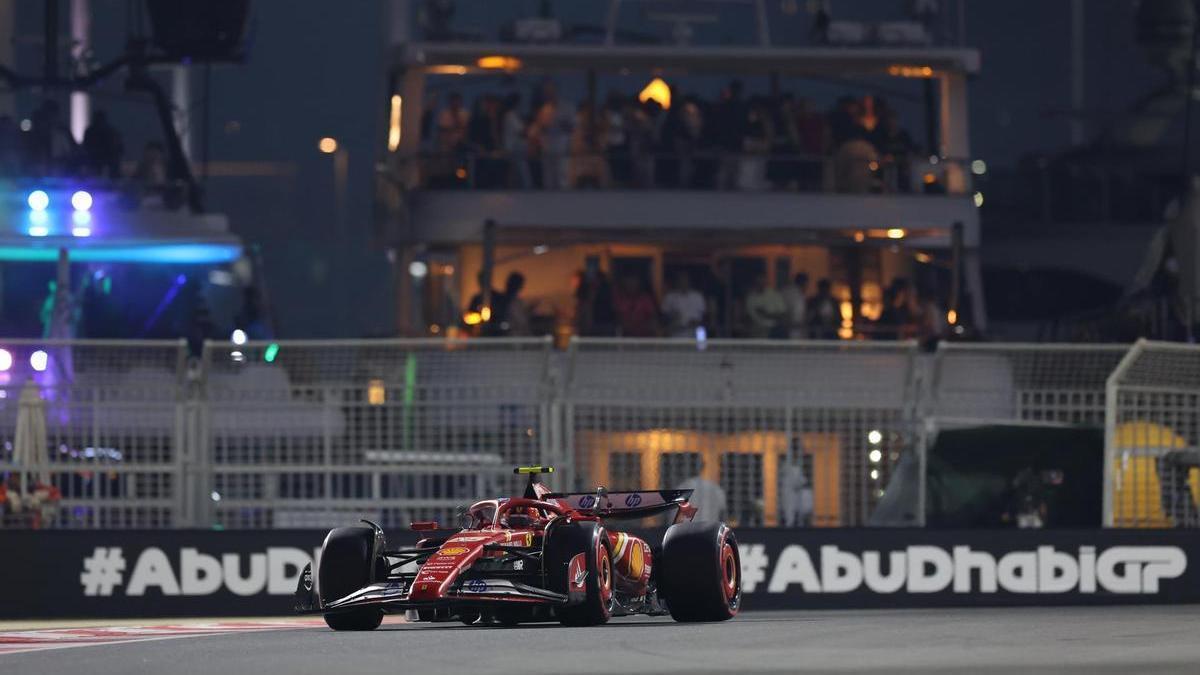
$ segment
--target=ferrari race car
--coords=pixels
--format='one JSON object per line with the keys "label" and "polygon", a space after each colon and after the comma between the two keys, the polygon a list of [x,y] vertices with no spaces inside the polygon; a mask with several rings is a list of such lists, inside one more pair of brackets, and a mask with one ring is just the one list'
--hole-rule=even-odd
{"label": "ferrari race car", "polygon": [[[414,547],[388,549],[381,528],[373,523],[329,531],[314,570],[309,566],[302,572],[296,593],[297,612],[322,615],[333,630],[371,630],[379,626],[385,613],[406,612],[411,621],[459,621],[471,625],[514,625],[522,622],[556,621],[569,625],[600,625],[613,616],[668,613],[679,622],[728,620],[738,612],[741,597],[739,552],[734,532],[724,524],[691,522],[697,510],[688,503],[692,490],[664,490],[631,492],[555,493],[537,480],[540,474],[554,471],[549,467],[523,467],[514,472],[530,475],[523,497],[482,500],[467,508],[460,531],[435,533],[436,523],[412,523],[413,530],[429,531]],[[610,526],[621,520],[637,520],[674,511],[674,518],[659,546]]]}

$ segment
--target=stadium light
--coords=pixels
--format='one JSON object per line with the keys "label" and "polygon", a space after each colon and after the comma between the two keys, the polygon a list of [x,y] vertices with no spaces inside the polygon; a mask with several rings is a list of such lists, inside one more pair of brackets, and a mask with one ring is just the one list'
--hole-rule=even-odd
{"label": "stadium light", "polygon": [[42,372],[46,370],[48,363],[48,354],[42,350],[37,350],[32,353],[29,359],[30,365],[36,372]]}
{"label": "stadium light", "polygon": [[77,211],[85,212],[90,210],[93,204],[93,197],[88,191],[80,190],[73,193],[71,197],[71,203],[73,208]]}
{"label": "stadium light", "polygon": [[264,351],[264,361],[268,363],[274,362],[279,352],[279,345],[276,343],[270,343]]}
{"label": "stadium light", "polygon": [[883,435],[881,431],[877,429],[869,430],[868,436],[868,440],[870,444],[875,445],[881,443],[883,439]]}
{"label": "stadium light", "polygon": [[415,260],[410,263],[408,270],[411,276],[418,279],[424,278],[428,273],[428,264],[420,260]]}
{"label": "stadium light", "polygon": [[239,328],[232,331],[231,338],[231,342],[236,345],[244,345],[247,341],[247,335],[245,331]]}
{"label": "stadium light", "polygon": [[13,366],[13,355],[7,350],[0,347],[0,372],[6,372]]}
{"label": "stadium light", "polygon": [[338,145],[336,139],[329,137],[324,137],[319,140],[318,147],[319,151],[326,154],[331,154],[337,151]]}
{"label": "stadium light", "polygon": [[44,190],[34,190],[27,196],[27,203],[30,208],[35,211],[45,211],[49,205],[49,196]]}
{"label": "stadium light", "polygon": [[29,215],[30,225],[27,231],[28,235],[34,237],[46,237],[49,233],[49,228],[47,224],[47,215],[45,211],[32,211]]}

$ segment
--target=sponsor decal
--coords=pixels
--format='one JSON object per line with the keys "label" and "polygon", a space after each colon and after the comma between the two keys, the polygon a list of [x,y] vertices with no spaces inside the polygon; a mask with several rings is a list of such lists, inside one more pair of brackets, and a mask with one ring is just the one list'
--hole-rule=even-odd
{"label": "sponsor decal", "polygon": [[491,538],[487,536],[455,536],[447,543],[474,542],[483,541]]}
{"label": "sponsor decal", "polygon": [[312,591],[313,585],[311,567],[306,567],[303,572],[301,581],[303,588],[307,591]]}
{"label": "sponsor decal", "polygon": [[427,575],[421,578],[422,581],[435,581],[437,577],[433,575]]}
{"label": "sponsor decal", "polygon": [[[90,555],[83,558],[78,580],[86,597],[141,597],[151,593],[166,596],[206,596],[225,590],[238,596],[251,596],[266,593],[270,595],[289,595],[294,593],[306,566],[311,565],[320,551],[309,552],[295,547],[269,547],[263,552],[245,554],[225,553],[219,556],[206,554],[189,547],[179,549],[178,557],[173,561],[161,547],[144,548],[130,566],[122,547],[95,547]],[[311,574],[305,580],[305,588],[311,589]]]}
{"label": "sponsor decal", "polygon": [[515,571],[524,571],[524,559],[519,559],[514,561],[512,566]]}
{"label": "sponsor decal", "polygon": [[488,589],[488,584],[482,579],[469,579],[464,586],[465,590],[472,593],[485,593]]}
{"label": "sponsor decal", "polygon": [[578,504],[580,509],[589,509],[596,505],[596,496],[586,495],[579,498]]}
{"label": "sponsor decal", "polygon": [[438,554],[442,556],[455,556],[462,555],[470,550],[466,547],[446,547],[439,550]]}
{"label": "sponsor decal", "polygon": [[640,494],[636,493],[632,493],[626,497],[625,501],[625,505],[630,508],[636,507],[642,502],[642,498]]}
{"label": "sponsor decal", "polygon": [[890,551],[867,550],[860,552],[845,551],[835,545],[823,545],[813,552],[800,545],[787,545],[771,562],[762,544],[741,544],[742,587],[746,593],[755,593],[765,581],[768,594],[780,594],[795,591],[824,594],[850,593],[864,590],[879,594],[927,594],[949,592],[955,594],[991,594],[1002,592],[1017,594],[1158,594],[1161,582],[1181,577],[1187,569],[1187,556],[1183,549],[1173,546],[1114,546],[1104,549],[1084,545],[1075,550],[1062,550],[1048,544],[1027,550],[1015,550],[999,555],[965,546],[913,545]]}
{"label": "sponsor decal", "polygon": [[587,592],[584,584],[587,575],[586,562],[586,553],[579,553],[572,558],[568,566],[568,571],[569,593],[578,593]]}
{"label": "sponsor decal", "polygon": [[533,532],[528,532],[520,533],[506,532],[506,543],[502,544],[506,546],[527,547],[532,546],[533,538]]}

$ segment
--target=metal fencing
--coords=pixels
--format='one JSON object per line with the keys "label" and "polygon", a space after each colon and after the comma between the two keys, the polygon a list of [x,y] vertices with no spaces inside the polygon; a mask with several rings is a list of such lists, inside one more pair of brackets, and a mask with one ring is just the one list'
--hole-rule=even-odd
{"label": "metal fencing", "polygon": [[1198,526],[1197,442],[1200,431],[1200,348],[1173,344],[1091,345],[943,344],[931,355],[911,343],[579,339],[561,353],[543,339],[293,341],[243,344],[207,343],[200,358],[189,359],[183,342],[4,340],[0,355],[0,473],[13,481],[7,492],[33,503],[40,488],[45,508],[3,509],[5,527],[112,528],[218,527],[235,529],[331,526],[366,517],[393,528],[417,519],[452,523],[458,507],[482,495],[520,489],[512,465],[540,463],[560,468],[551,480],[561,490],[709,484],[708,506],[739,525],[865,525],[903,461],[924,463],[924,450],[938,428],[979,424],[1082,424],[1106,427],[1106,519],[1114,526]]}
{"label": "metal fencing", "polygon": [[1200,345],[1139,341],[1128,352],[1108,379],[1107,386],[1105,489],[1106,525],[1122,527],[1200,527],[1197,503],[1200,499]]}
{"label": "metal fencing", "polygon": [[[26,503],[20,511],[5,508],[6,525],[75,528],[162,528],[179,523],[186,448],[183,423],[186,374],[186,345],[181,341],[131,341],[4,340],[0,381],[0,472],[10,476],[6,491],[9,507],[24,494]],[[49,485],[62,495],[60,500],[50,498]]]}

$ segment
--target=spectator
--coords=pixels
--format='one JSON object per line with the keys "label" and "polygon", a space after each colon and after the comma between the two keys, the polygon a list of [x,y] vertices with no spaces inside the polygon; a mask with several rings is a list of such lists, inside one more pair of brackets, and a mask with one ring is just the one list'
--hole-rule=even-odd
{"label": "spectator", "polygon": [[798,184],[799,166],[796,155],[800,152],[800,142],[795,100],[791,94],[782,94],[772,110],[772,124],[775,131],[772,142],[771,151],[772,157],[767,164],[767,177],[775,189],[795,189]]}
{"label": "spectator", "polygon": [[863,112],[861,103],[853,97],[846,96],[838,99],[835,109],[829,114],[829,124],[833,146],[835,150],[848,141],[856,139],[866,139],[868,135],[866,128],[862,125],[862,118]]}
{"label": "spectator", "polygon": [[613,184],[623,187],[629,185],[632,179],[632,166],[630,156],[629,134],[626,126],[633,122],[627,115],[627,107],[623,98],[619,93],[613,91],[608,94],[603,111],[604,139],[604,150]]}
{"label": "spectator", "polygon": [[677,489],[693,490],[688,500],[689,504],[697,509],[692,522],[722,522],[726,519],[728,509],[725,491],[716,483],[703,477],[704,463],[702,459],[697,474],[681,483]]}
{"label": "spectator", "polygon": [[[478,290],[470,299],[467,306],[467,314],[479,314],[481,319],[481,334],[487,336],[495,336],[501,333],[501,318],[507,310],[504,306],[505,293],[492,288],[489,294],[484,292],[488,287],[488,278],[482,270],[477,277]],[[489,317],[484,319],[484,314]]]}
{"label": "spectator", "polygon": [[811,519],[814,503],[812,489],[807,478],[803,463],[804,454],[797,438],[793,442],[791,447],[781,463],[779,470],[779,491],[780,525],[786,527],[806,527],[811,525]]}
{"label": "spectator", "polygon": [[824,163],[823,158],[829,153],[829,129],[825,117],[816,111],[807,99],[801,98],[796,101],[795,108],[796,121],[795,126],[798,139],[798,150],[804,157],[798,168],[798,180],[800,189],[805,190],[819,189],[823,183]]}
{"label": "spectator", "polygon": [[429,92],[424,102],[422,113],[420,120],[420,140],[422,152],[427,153],[431,152],[435,150],[434,138],[434,130],[436,115],[438,108],[438,92]]}
{"label": "spectator", "polygon": [[616,334],[617,321],[611,286],[603,273],[598,271],[577,272],[578,285],[576,287],[576,328],[579,335],[608,337]]}
{"label": "spectator", "polygon": [[774,135],[774,129],[769,108],[764,99],[756,98],[750,104],[743,141],[739,172],[738,187],[743,190],[752,191],[764,190],[767,186],[766,176],[767,156],[771,149]]}
{"label": "spectator", "polygon": [[646,287],[640,276],[633,274],[629,274],[622,278],[620,291],[614,296],[613,303],[616,313],[621,337],[652,337],[658,334],[657,318],[659,312],[654,296]]}
{"label": "spectator", "polygon": [[468,171],[474,171],[472,178],[476,187],[487,189],[501,186],[506,168],[505,163],[498,159],[501,137],[501,118],[499,100],[495,97],[489,94],[478,99],[468,121],[467,141],[475,159],[473,167],[468,167]]}
{"label": "spectator", "polygon": [[605,135],[602,123],[593,105],[589,101],[580,105],[576,114],[574,128],[571,134],[570,157],[568,163],[568,185],[573,188],[607,188],[610,184],[608,165],[603,154]]}
{"label": "spectator", "polygon": [[785,337],[787,333],[787,308],[782,295],[776,290],[767,285],[765,274],[760,273],[755,277],[753,290],[746,297],[746,311],[749,322],[750,336],[754,338],[778,338]]}
{"label": "spectator", "polygon": [[632,166],[632,179],[634,187],[648,188],[653,186],[655,161],[654,155],[655,147],[655,125],[662,112],[661,106],[653,99],[640,104],[631,98],[626,105],[624,114],[629,142],[629,150]]}
{"label": "spectator", "polygon": [[916,288],[916,335],[918,339],[927,344],[937,340],[945,335],[948,327],[946,313],[939,302],[936,293],[929,285],[917,283]]}
{"label": "spectator", "polygon": [[703,324],[706,313],[706,302],[702,294],[691,286],[690,278],[687,272],[681,271],[675,277],[674,287],[663,298],[663,311],[667,319],[667,328],[672,337],[686,338],[695,337],[696,328]]}
{"label": "spectator", "polygon": [[657,185],[664,187],[696,188],[695,154],[700,150],[704,122],[702,113],[696,101],[689,96],[667,112],[663,123],[662,136],[662,153],[657,162]]}
{"label": "spectator", "polygon": [[83,146],[85,167],[88,173],[100,177],[114,179],[120,178],[120,164],[123,151],[123,145],[119,132],[109,123],[106,113],[100,109],[93,113],[91,123],[84,133]]}
{"label": "spectator", "polygon": [[509,184],[517,188],[526,189],[532,186],[532,180],[529,163],[530,151],[528,140],[528,124],[520,109],[520,94],[512,93],[505,99],[502,126],[503,147],[509,166]]}
{"label": "spectator", "polygon": [[713,130],[712,140],[715,147],[722,155],[718,169],[717,188],[725,190],[733,189],[737,186],[740,167],[739,157],[743,151],[748,115],[748,109],[742,98],[743,85],[740,80],[733,80],[721,93],[720,100],[714,109]]}
{"label": "spectator", "polygon": [[506,281],[504,294],[505,298],[503,310],[504,314],[500,319],[500,328],[505,334],[518,337],[531,335],[530,314],[530,306],[519,296],[524,286],[525,280],[524,276],[518,272],[514,271],[509,274]]}
{"label": "spectator", "polygon": [[917,147],[908,132],[900,127],[897,111],[889,109],[885,114],[882,122],[874,131],[871,136],[872,143],[887,169],[888,179],[887,184],[893,191],[910,192],[912,188],[911,175],[911,158]]}
{"label": "spectator", "polygon": [[914,322],[914,316],[908,281],[901,279],[894,279],[884,293],[884,308],[877,323],[878,327],[877,336],[882,339],[901,339],[909,337],[913,334]]}
{"label": "spectator", "polygon": [[574,114],[567,105],[561,104],[558,99],[557,90],[552,81],[547,81],[542,86],[541,103],[535,116],[534,125],[536,135],[542,159],[541,164],[542,187],[546,189],[562,189],[567,187],[568,154],[572,137]]}
{"label": "spectator", "polygon": [[435,144],[436,156],[431,163],[431,182],[437,187],[452,187],[460,180],[457,174],[461,168],[461,155],[466,148],[470,118],[470,113],[464,108],[461,95],[455,91],[449,95],[446,107],[439,112],[436,118],[436,137]]}
{"label": "spectator", "polygon": [[815,294],[809,301],[809,305],[806,312],[809,323],[811,336],[815,339],[829,340],[837,338],[840,321],[839,304],[832,294],[831,289],[831,282],[827,279],[820,279],[817,283],[817,289]]}
{"label": "spectator", "polygon": [[786,285],[781,291],[787,308],[788,324],[788,336],[792,339],[803,339],[808,337],[807,310],[808,301],[806,296],[808,280],[807,274],[800,272],[794,276],[791,283]]}

